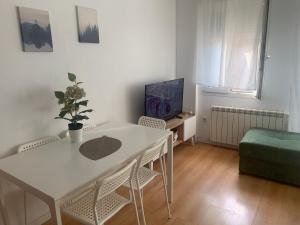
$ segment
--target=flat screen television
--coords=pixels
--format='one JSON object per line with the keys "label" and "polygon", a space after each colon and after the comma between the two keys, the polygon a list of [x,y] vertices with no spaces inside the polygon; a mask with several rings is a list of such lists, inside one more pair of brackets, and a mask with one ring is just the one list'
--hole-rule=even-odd
{"label": "flat screen television", "polygon": [[145,116],[166,120],[168,120],[176,116],[182,112],[183,98],[184,82],[184,78],[168,81],[147,85],[145,87]]}

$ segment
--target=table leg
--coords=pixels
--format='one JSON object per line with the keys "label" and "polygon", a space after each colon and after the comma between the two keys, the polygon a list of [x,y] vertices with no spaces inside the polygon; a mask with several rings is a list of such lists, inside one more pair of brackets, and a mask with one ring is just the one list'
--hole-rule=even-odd
{"label": "table leg", "polygon": [[52,200],[54,201],[48,204],[50,210],[52,223],[54,225],[62,225],[61,214],[60,209],[60,205],[59,201],[56,201]]}
{"label": "table leg", "polygon": [[[5,198],[2,185],[4,184],[2,184],[0,184],[0,210],[2,218],[4,225],[9,225],[9,222],[7,210],[5,206]],[[2,183],[3,181],[2,182],[0,181]]]}
{"label": "table leg", "polygon": [[172,203],[173,199],[173,134],[170,134],[167,141],[168,152],[167,159],[167,188],[169,203]]}

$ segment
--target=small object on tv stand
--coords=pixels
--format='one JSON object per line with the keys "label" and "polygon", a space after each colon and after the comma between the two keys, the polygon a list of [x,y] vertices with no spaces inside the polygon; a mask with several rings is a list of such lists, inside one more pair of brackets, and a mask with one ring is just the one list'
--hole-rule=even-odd
{"label": "small object on tv stand", "polygon": [[194,114],[186,113],[185,112],[178,115],[182,118],[176,118],[176,117],[165,122],[167,123],[166,129],[168,129],[174,132],[174,147],[179,146],[177,145],[190,141],[193,145],[196,133],[196,117]]}
{"label": "small object on tv stand", "polygon": [[176,143],[178,139],[178,132],[176,131],[174,131],[173,136],[173,143]]}
{"label": "small object on tv stand", "polygon": [[183,117],[179,115],[177,115],[176,118],[183,119]]}

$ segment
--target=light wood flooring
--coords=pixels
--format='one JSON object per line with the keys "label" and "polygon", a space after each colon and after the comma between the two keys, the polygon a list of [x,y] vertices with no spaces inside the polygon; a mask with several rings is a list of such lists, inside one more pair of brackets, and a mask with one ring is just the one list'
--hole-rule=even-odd
{"label": "light wood flooring", "polygon": [[[164,199],[162,184],[159,177],[145,189],[144,204],[148,225],[293,225],[300,224],[300,188],[245,175],[239,175],[238,168],[238,152],[209,145],[199,144],[194,146],[184,145],[175,148],[174,153],[174,201],[172,205],[172,219],[168,220]],[[113,218],[106,225],[136,225],[134,210],[132,206],[128,206],[122,210]],[[63,225],[81,225],[80,223],[63,216]],[[50,221],[44,225],[51,225]]]}

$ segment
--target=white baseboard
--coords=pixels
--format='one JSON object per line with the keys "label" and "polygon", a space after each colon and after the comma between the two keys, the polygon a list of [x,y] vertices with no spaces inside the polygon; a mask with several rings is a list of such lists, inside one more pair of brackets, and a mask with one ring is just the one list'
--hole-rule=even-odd
{"label": "white baseboard", "polygon": [[208,139],[198,136],[195,137],[196,141],[195,139],[196,143],[199,143],[210,144],[210,143],[209,139]]}
{"label": "white baseboard", "polygon": [[211,141],[198,136],[196,136],[196,141],[197,143],[201,143],[213,145],[225,148],[237,150],[239,149],[239,146],[232,145],[228,145],[224,144],[211,142]]}

